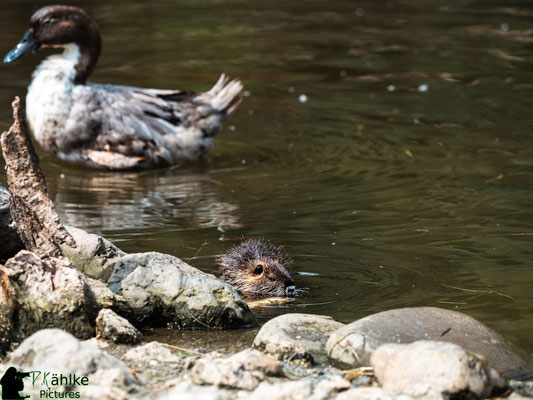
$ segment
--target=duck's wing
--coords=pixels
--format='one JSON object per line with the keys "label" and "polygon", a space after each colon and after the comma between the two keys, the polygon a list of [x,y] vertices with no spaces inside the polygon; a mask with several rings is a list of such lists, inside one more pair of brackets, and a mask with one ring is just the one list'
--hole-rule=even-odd
{"label": "duck's wing", "polygon": [[[172,144],[180,143],[179,148],[189,145],[198,147],[202,144],[193,142],[213,137],[218,130],[224,117],[233,111],[241,100],[242,85],[236,81],[227,84],[223,76],[209,92],[201,93],[192,93],[170,90],[145,89],[125,86],[90,84],[76,87],[73,93],[75,107],[79,105],[78,109],[72,111],[70,119],[73,123],[91,121],[89,129],[91,138],[84,155],[88,160],[105,168],[122,169],[136,167],[153,167],[174,164],[188,152],[186,148],[178,155]],[[189,132],[199,132],[198,137],[191,141]],[[180,135],[187,138],[182,145]]]}

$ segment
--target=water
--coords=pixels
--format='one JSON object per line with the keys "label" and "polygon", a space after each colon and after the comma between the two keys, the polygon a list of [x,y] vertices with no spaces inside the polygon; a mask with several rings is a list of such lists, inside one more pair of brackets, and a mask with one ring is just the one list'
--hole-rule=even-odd
{"label": "water", "polygon": [[[248,94],[235,114],[228,119],[211,152],[201,164],[141,173],[107,173],[69,166],[41,153],[42,167],[63,222],[103,235],[128,252],[155,250],[179,256],[204,271],[218,273],[214,257],[245,236],[261,236],[283,245],[292,258],[294,271],[317,273],[296,277],[297,285],[310,291],[286,307],[262,309],[257,315],[261,322],[285,312],[323,313],[345,322],[394,307],[437,306],[461,311],[479,319],[531,353],[533,254],[533,153],[531,142],[533,127],[533,38],[530,27],[533,5],[525,0],[508,3],[493,1],[369,1],[325,0],[252,2],[240,0],[198,1],[72,1],[85,9],[100,22],[105,47],[92,81],[189,90],[207,90],[222,72],[242,79]],[[43,57],[43,52],[11,65],[0,65],[0,128],[10,125],[10,102],[15,95],[24,96],[33,69]],[[17,43],[27,26],[30,14],[45,2],[4,0],[1,21],[0,48],[4,54]],[[175,333],[157,329],[150,334],[176,344],[196,337],[200,346],[224,347],[229,343],[250,344],[254,332]]]}

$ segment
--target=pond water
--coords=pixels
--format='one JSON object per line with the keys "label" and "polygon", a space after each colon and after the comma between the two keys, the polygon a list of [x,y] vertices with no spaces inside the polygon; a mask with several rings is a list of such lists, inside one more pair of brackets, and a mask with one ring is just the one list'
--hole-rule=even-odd
{"label": "pond water", "polygon": [[[309,291],[284,307],[264,308],[257,312],[260,323],[285,312],[325,313],[345,323],[392,307],[435,306],[462,311],[482,321],[527,350],[533,352],[533,267],[533,66],[532,2],[521,0],[508,2],[489,0],[420,1],[272,0],[116,1],[69,1],[84,8],[100,23],[105,48],[91,81],[151,87],[207,90],[223,71],[242,80],[248,92],[238,110],[227,120],[207,158],[199,164],[139,173],[114,173],[95,171],[64,164],[41,152],[42,168],[63,222],[105,236],[127,252],[158,251],[177,255],[206,272],[217,273],[215,258],[243,237],[260,236],[282,245],[291,256],[293,271],[313,274],[296,276],[297,285]],[[0,129],[11,124],[10,102],[16,94],[24,97],[31,73],[46,51],[0,68]],[[29,17],[44,1],[4,0],[0,21],[0,48],[4,55],[18,42],[28,25]],[[256,331],[211,332],[179,332],[156,330],[150,334],[170,342],[220,347],[228,343],[250,344]]]}

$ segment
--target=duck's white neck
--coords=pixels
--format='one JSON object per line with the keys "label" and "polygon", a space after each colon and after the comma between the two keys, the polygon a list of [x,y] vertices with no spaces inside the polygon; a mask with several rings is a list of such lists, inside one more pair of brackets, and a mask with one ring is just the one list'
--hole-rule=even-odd
{"label": "duck's white neck", "polygon": [[77,44],[68,44],[63,46],[65,52],[47,57],[37,68],[33,74],[32,81],[29,87],[26,102],[26,112],[28,121],[36,139],[44,149],[54,151],[50,136],[54,129],[61,130],[70,112],[72,91],[76,74],[75,68],[80,57],[80,50]]}

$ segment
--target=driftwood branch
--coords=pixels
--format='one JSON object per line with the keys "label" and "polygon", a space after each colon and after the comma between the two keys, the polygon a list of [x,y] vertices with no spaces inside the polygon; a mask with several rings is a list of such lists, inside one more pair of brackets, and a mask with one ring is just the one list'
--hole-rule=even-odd
{"label": "driftwood branch", "polygon": [[55,257],[62,256],[60,245],[65,244],[72,248],[76,246],[75,241],[61,223],[53,203],[48,194],[46,182],[39,166],[39,159],[32,144],[19,98],[17,96],[12,104],[13,109],[14,123],[8,131],[2,133],[0,141],[6,165],[7,178],[9,189],[11,193],[10,206],[13,225],[26,249],[42,257]]}

